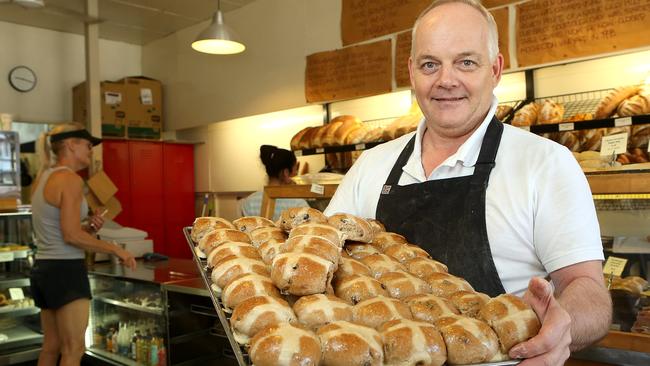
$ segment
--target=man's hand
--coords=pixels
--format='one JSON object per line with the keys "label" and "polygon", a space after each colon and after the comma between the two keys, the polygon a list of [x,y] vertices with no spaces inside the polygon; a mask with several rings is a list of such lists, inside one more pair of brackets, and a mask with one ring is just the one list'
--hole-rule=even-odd
{"label": "man's hand", "polygon": [[528,289],[523,298],[533,309],[542,323],[539,333],[534,337],[513,347],[509,353],[510,357],[526,359],[519,366],[550,365],[562,365],[570,357],[571,331],[571,318],[569,314],[554,297],[553,290],[550,283],[540,278],[531,278]]}

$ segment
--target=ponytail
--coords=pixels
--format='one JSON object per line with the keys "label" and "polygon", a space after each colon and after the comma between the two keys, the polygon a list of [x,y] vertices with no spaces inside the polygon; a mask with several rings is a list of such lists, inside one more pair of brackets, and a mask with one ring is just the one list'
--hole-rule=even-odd
{"label": "ponytail", "polygon": [[262,145],[260,148],[260,158],[265,167],[266,172],[269,178],[279,178],[281,173],[285,169],[292,170],[297,161],[295,154],[291,151],[270,145]]}

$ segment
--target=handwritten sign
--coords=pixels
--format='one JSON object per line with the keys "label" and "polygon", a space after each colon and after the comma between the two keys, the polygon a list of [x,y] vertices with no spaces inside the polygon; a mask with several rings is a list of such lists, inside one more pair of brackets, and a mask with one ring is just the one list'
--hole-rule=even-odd
{"label": "handwritten sign", "polygon": [[407,87],[411,86],[408,67],[408,60],[410,56],[412,37],[412,33],[410,30],[399,34],[398,33],[397,38],[395,60],[395,79],[397,87]]}
{"label": "handwritten sign", "polygon": [[498,44],[500,53],[504,56],[504,69],[510,68],[509,45],[509,12],[507,7],[489,11],[493,16],[497,25],[498,33]]}
{"label": "handwritten sign", "polygon": [[540,0],[534,0],[517,5],[516,33],[517,41],[517,56],[520,66],[527,66],[639,47],[650,45],[650,0],[595,0],[591,1],[575,0],[556,1]]}
{"label": "handwritten sign", "polygon": [[609,256],[603,268],[603,273],[607,275],[613,274],[615,276],[621,276],[627,262],[627,259]]}
{"label": "handwritten sign", "polygon": [[391,91],[392,68],[391,41],[387,40],[363,45],[355,46],[333,51],[320,52],[307,56],[307,63],[305,75],[305,93],[307,102],[318,102],[354,98],[385,93]]}
{"label": "handwritten sign", "polygon": [[341,23],[341,32],[342,42],[344,46],[375,38],[380,36],[402,31],[413,27],[415,21],[419,15],[427,6],[431,4],[431,0],[342,0]]}
{"label": "handwritten sign", "polygon": [[621,154],[626,152],[627,150],[628,133],[613,134],[615,135],[604,136],[601,141],[601,147],[600,156],[606,156],[614,154]]}

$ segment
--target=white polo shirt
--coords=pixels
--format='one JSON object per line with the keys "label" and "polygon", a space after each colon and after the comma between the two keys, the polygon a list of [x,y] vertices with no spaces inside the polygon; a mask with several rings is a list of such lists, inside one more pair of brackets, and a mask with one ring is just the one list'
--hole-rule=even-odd
{"label": "white polo shirt", "polygon": [[[592,196],[586,178],[569,150],[562,145],[509,125],[505,125],[486,195],[486,218],[488,238],[496,268],[506,291],[518,295],[524,294],[531,276],[545,277],[548,273],[579,262],[604,259],[599,228]],[[423,119],[415,132],[365,151],[345,176],[325,212],[326,215],[343,212],[374,219],[380,193],[396,160],[412,136],[416,135],[414,150],[404,168],[398,185],[406,185],[473,174],[484,136],[496,108],[496,97],[487,116],[480,126],[457,151],[426,177],[421,161],[421,142],[426,126]]]}

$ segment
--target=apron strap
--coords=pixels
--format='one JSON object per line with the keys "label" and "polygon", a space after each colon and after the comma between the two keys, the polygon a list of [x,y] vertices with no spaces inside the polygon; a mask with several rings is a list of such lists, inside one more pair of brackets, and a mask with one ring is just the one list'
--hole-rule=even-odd
{"label": "apron strap", "polygon": [[409,141],[399,156],[390,173],[382,190],[381,194],[389,194],[390,190],[393,185],[397,185],[401,176],[403,167],[405,166],[414,149],[415,140],[417,135],[416,133]]}
{"label": "apron strap", "polygon": [[478,158],[474,170],[471,183],[472,188],[482,188],[487,187],[491,171],[495,165],[495,160],[504,128],[502,123],[493,117],[486,131]]}

